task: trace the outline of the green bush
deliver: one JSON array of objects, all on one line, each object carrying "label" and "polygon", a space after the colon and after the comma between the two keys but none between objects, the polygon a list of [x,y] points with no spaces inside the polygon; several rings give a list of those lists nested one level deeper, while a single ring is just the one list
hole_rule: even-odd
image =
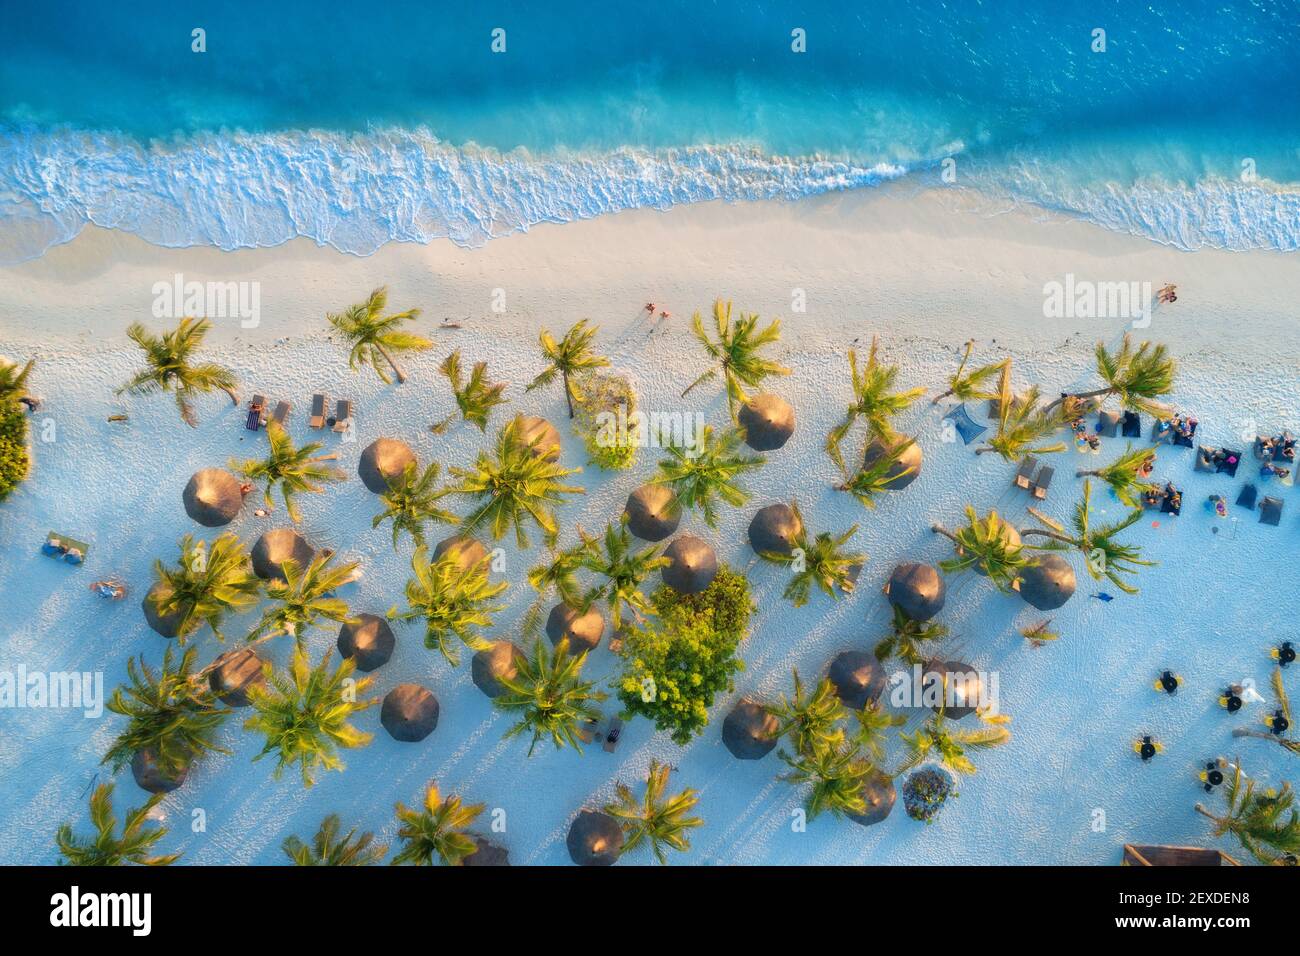
[{"label": "green bush", "polygon": [[616,374],[594,371],[582,375],[577,382],[583,397],[575,409],[574,428],[582,438],[592,463],[606,470],[625,470],[633,465],[639,445],[641,427],[637,421],[635,393],[627,379]]},{"label": "green bush", "polygon": [[30,462],[27,444],[28,424],[27,418],[18,403],[0,406],[0,500],[5,499],[28,475]]},{"label": "green bush", "polygon": [[624,669],[617,682],[618,698],[627,715],[641,715],[651,719],[659,730],[669,730],[674,741],[683,745],[706,726],[715,694],[733,689],[733,676],[745,666],[735,653],[746,633],[754,606],[746,578],[723,566],[708,589],[696,595],[682,595],[665,585],[658,588],[650,598],[658,616],[628,631],[623,643]]}]

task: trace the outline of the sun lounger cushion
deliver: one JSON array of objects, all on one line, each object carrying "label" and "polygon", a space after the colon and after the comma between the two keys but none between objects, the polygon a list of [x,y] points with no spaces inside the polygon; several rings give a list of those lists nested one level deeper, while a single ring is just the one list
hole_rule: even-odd
[{"label": "sun lounger cushion", "polygon": [[1120,413],[1102,410],[1098,415],[1097,433],[1105,437],[1114,437],[1119,434],[1120,422]]},{"label": "sun lounger cushion", "polygon": [[1248,483],[1243,487],[1236,500],[1236,505],[1249,509],[1254,509],[1257,501],[1257,489],[1255,485]]},{"label": "sun lounger cushion", "polygon": [[1205,472],[1213,472],[1217,471],[1216,465],[1212,458],[1215,450],[1202,446],[1198,449],[1194,467],[1196,471]]},{"label": "sun lounger cushion", "polygon": [[1050,486],[1054,473],[1054,467],[1044,465],[1039,471],[1035,481],[1033,492],[1035,497],[1043,498]]},{"label": "sun lounger cushion", "polygon": [[1267,495],[1260,504],[1260,523],[1275,526],[1279,525],[1283,507],[1283,500]]},{"label": "sun lounger cushion", "polygon": [[1166,495],[1162,502],[1160,510],[1164,513],[1168,513],[1177,516],[1181,514],[1181,505],[1182,501],[1181,496]]},{"label": "sun lounger cushion", "polygon": [[1033,456],[1028,456],[1021,463],[1018,469],[1013,482],[1016,486],[1028,489],[1032,483],[1032,477],[1038,464],[1037,459]]},{"label": "sun lounger cushion", "polygon": [[1121,421],[1121,434],[1125,437],[1141,437],[1141,422],[1140,417],[1136,412],[1130,411],[1125,411]]},{"label": "sun lounger cushion", "polygon": [[962,439],[964,444],[968,445],[976,438],[987,430],[987,426],[979,424],[972,420],[965,405],[960,404],[944,417],[944,421],[951,421],[954,428]]},{"label": "sun lounger cushion", "polygon": [[276,408],[272,419],[283,426],[289,414],[291,407],[289,402],[285,401],[280,401]]},{"label": "sun lounger cushion", "polygon": [[1175,429],[1173,433],[1173,443],[1176,445],[1189,448],[1194,447],[1194,443],[1193,439],[1195,435],[1197,427],[1197,423],[1192,422],[1190,426],[1189,434],[1185,435]]},{"label": "sun lounger cushion", "polygon": [[1241,458],[1241,452],[1229,449],[1221,449],[1225,457],[1217,464],[1217,471],[1235,477]]}]

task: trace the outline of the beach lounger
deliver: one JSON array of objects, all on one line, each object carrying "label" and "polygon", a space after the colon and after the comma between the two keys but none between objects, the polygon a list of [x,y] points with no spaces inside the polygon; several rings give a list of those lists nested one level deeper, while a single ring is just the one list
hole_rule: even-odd
[{"label": "beach lounger", "polygon": [[1243,487],[1236,500],[1236,506],[1243,507],[1252,510],[1256,507],[1257,499],[1257,489],[1255,485],[1248,483]]},{"label": "beach lounger", "polygon": [[1182,494],[1181,490],[1175,489],[1173,493],[1165,492],[1160,508],[1161,512],[1179,516],[1181,512]]},{"label": "beach lounger", "polygon": [[1104,410],[1098,413],[1097,426],[1097,433],[1105,437],[1116,437],[1119,433],[1121,418],[1119,412],[1112,412]]},{"label": "beach lounger", "polygon": [[595,740],[598,734],[598,721],[593,718],[583,723],[579,728],[577,732],[578,738],[585,744],[590,744]]},{"label": "beach lounger", "polygon": [[987,430],[987,426],[978,424],[973,420],[964,404],[960,404],[944,416],[944,421],[951,421],[955,430],[962,439],[964,444],[968,445],[980,435]]},{"label": "beach lounger", "polygon": [[352,402],[348,400],[339,400],[336,405],[335,420],[333,427],[333,431],[341,433],[346,431],[351,427],[352,411]]},{"label": "beach lounger", "polygon": [[1235,478],[1241,459],[1241,452],[1227,448],[1221,450],[1225,457],[1217,464],[1217,471],[1228,475]]},{"label": "beach lounger", "polygon": [[260,430],[265,421],[266,397],[259,394],[253,396],[249,406],[249,410],[246,422],[246,429],[252,431]]},{"label": "beach lounger", "polygon": [[1260,515],[1259,522],[1273,526],[1279,526],[1284,502],[1281,499],[1267,495],[1260,503]]},{"label": "beach lounger", "polygon": [[86,543],[52,531],[47,534],[46,540],[42,545],[41,550],[44,555],[60,560],[73,565],[79,565],[83,563],[90,546]]},{"label": "beach lounger", "polygon": [[271,419],[284,428],[286,424],[291,408],[290,402],[281,400],[277,405]]},{"label": "beach lounger", "polygon": [[1172,440],[1174,445],[1189,448],[1194,447],[1194,438],[1198,424],[1196,421],[1191,421],[1189,433],[1184,435],[1177,428],[1173,429],[1173,436]]},{"label": "beach lounger", "polygon": [[1266,437],[1258,434],[1253,444],[1253,450],[1255,458],[1261,461],[1266,461],[1270,460],[1274,457],[1276,450],[1275,446],[1269,445],[1266,452],[1265,447]]},{"label": "beach lounger", "polygon": [[1033,474],[1038,464],[1037,459],[1033,456],[1028,456],[1022,461],[1016,474],[1013,480],[1013,485],[1022,489],[1028,490],[1031,486]]},{"label": "beach lounger", "polygon": [[1129,438],[1139,438],[1141,435],[1141,423],[1140,416],[1135,411],[1124,411],[1121,421],[1121,436]]},{"label": "beach lounger", "polygon": [[1032,490],[1032,494],[1035,499],[1044,500],[1054,475],[1054,468],[1050,466],[1044,465],[1039,471]]},{"label": "beach lounger", "polygon": [[623,722],[618,716],[611,718],[608,730],[606,733],[603,748],[607,752],[613,753],[616,749],[620,739],[623,726]]},{"label": "beach lounger", "polygon": [[1196,459],[1194,466],[1194,470],[1201,472],[1216,472],[1217,468],[1213,456],[1216,450],[1200,446],[1198,449]]},{"label": "beach lounger", "polygon": [[323,393],[317,393],[313,395],[309,423],[309,427],[313,429],[320,429],[324,427],[326,414],[326,406],[327,402],[326,397]]}]

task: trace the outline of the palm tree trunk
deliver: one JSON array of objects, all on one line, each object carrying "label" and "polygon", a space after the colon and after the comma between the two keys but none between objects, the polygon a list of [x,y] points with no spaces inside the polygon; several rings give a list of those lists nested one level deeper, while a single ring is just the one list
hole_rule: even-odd
[{"label": "palm tree trunk", "polygon": [[568,375],[567,371],[561,371],[563,386],[568,407],[569,418],[572,420],[575,416],[575,412],[571,395]]},{"label": "palm tree trunk", "polygon": [[384,346],[377,342],[373,344],[392,369],[398,380],[399,384],[405,383],[406,379],[405,373],[396,363],[393,358]]},{"label": "palm tree trunk", "polygon": [[940,534],[947,538],[955,544],[960,544],[956,536],[941,525],[936,523],[931,526],[932,532]]},{"label": "palm tree trunk", "polygon": [[1276,742],[1280,742],[1278,737],[1270,733],[1249,729],[1239,728],[1232,731],[1233,737],[1249,737],[1267,740]]},{"label": "palm tree trunk", "polygon": [[993,453],[997,450],[989,446],[979,446],[975,451],[976,456],[988,453]]},{"label": "palm tree trunk", "polygon": [[1194,810],[1218,824],[1221,822],[1220,818],[1209,812],[1200,802],[1194,805]]},{"label": "palm tree trunk", "polygon": [[1086,470],[1080,469],[1076,471],[1076,477],[1102,477],[1102,472],[1098,470]]},{"label": "palm tree trunk", "polygon": [[1083,400],[1103,396],[1108,396],[1113,393],[1111,388],[1106,387],[1097,390],[1069,395],[1063,395],[1047,405],[1044,409],[1044,414],[1048,414],[1070,397]]},{"label": "palm tree trunk", "polygon": [[223,387],[223,390],[231,400],[233,405],[237,407],[240,404],[238,395],[233,388]]},{"label": "palm tree trunk", "polygon": [[1054,531],[1033,528],[1020,531],[1022,537],[1034,535],[1045,537],[1072,546],[1077,546],[1074,540],[1064,535]]},{"label": "palm tree trunk", "polygon": [[937,404],[944,399],[954,394],[954,390],[950,388],[934,397],[931,402],[932,406]]}]

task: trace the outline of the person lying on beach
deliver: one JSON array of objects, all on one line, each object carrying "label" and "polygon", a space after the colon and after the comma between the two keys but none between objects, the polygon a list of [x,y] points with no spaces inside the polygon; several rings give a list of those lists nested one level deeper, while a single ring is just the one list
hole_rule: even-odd
[{"label": "person lying on beach", "polygon": [[1157,300],[1162,303],[1167,302],[1173,302],[1177,300],[1176,291],[1176,285],[1169,283],[1157,291]]}]

